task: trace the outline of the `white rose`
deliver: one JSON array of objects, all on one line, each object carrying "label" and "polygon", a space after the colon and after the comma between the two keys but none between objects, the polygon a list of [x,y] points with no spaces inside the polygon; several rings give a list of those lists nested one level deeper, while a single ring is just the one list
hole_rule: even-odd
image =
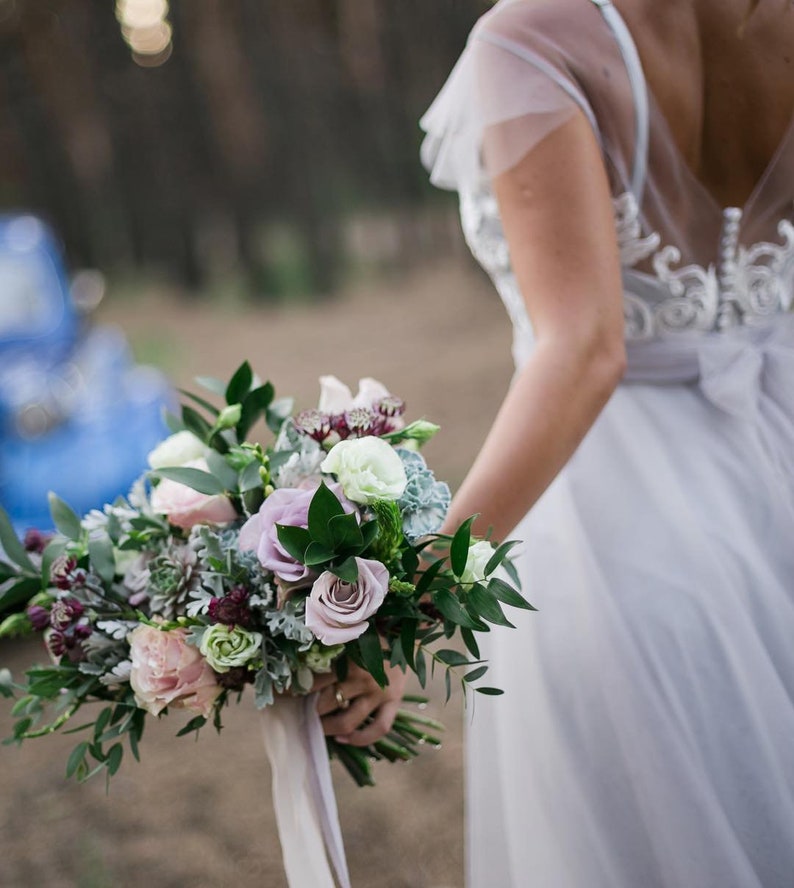
[{"label": "white rose", "polygon": [[403,463],[399,456],[387,442],[375,436],[366,436],[361,438],[344,440],[334,445],[321,465],[322,472],[336,475],[346,497],[354,502],[366,504],[379,500],[397,500],[405,490],[407,479]]},{"label": "white rose", "polygon": [[465,567],[459,579],[463,583],[474,583],[481,582],[485,577],[485,569],[488,562],[494,553],[493,546],[487,541],[478,541],[470,544]]},{"label": "white rose", "polygon": [[152,470],[167,467],[180,467],[191,461],[205,456],[207,452],[207,447],[198,437],[188,430],[183,430],[172,435],[164,440],[148,454],[147,460]]}]

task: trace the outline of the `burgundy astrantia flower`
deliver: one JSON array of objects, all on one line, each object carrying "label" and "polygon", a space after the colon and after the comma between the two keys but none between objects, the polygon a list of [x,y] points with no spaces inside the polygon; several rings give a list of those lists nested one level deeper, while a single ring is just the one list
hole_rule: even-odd
[{"label": "burgundy astrantia flower", "polygon": [[232,626],[237,625],[245,627],[251,624],[252,615],[248,603],[250,592],[242,586],[236,586],[223,597],[213,597],[210,602],[208,611],[210,619],[214,622]]},{"label": "burgundy astrantia flower", "polygon": [[64,598],[54,602],[49,613],[49,621],[54,630],[63,630],[79,620],[83,613],[84,609],[82,603],[73,598]]},{"label": "burgundy astrantia flower", "polygon": [[92,627],[85,623],[79,623],[62,630],[56,629],[52,630],[46,640],[47,646],[52,655],[59,658],[65,656],[71,661],[76,663],[85,659],[85,652],[81,642],[92,634]]},{"label": "burgundy astrantia flower", "polygon": [[26,551],[34,553],[41,554],[54,535],[46,533],[34,528],[30,528],[25,533],[23,543]]},{"label": "burgundy astrantia flower", "polygon": [[39,605],[32,605],[28,607],[26,612],[31,624],[36,631],[41,631],[49,627],[50,623],[50,615],[47,609]]},{"label": "burgundy astrantia flower", "polygon": [[216,673],[217,683],[226,690],[239,691],[243,690],[245,684],[253,683],[255,679],[255,672],[245,667],[234,667],[223,673]]},{"label": "burgundy astrantia flower", "polygon": [[372,410],[366,407],[355,407],[345,413],[345,422],[350,434],[356,437],[373,434],[379,419],[378,415]]},{"label": "burgundy astrantia flower", "polygon": [[86,571],[78,567],[78,562],[74,557],[62,555],[55,559],[52,565],[50,575],[51,582],[59,589],[65,591],[84,586],[87,576]]},{"label": "burgundy astrantia flower", "polygon": [[308,409],[300,412],[296,415],[293,421],[297,431],[321,443],[328,437],[332,430],[331,420],[331,416],[316,409]]}]

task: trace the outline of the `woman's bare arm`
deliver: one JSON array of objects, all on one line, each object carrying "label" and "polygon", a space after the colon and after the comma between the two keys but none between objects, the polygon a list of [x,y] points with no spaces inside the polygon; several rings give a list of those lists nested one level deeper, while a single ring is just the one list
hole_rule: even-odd
[{"label": "woman's bare arm", "polygon": [[452,530],[470,514],[480,513],[474,529],[482,534],[491,526],[496,538],[503,540],[539,497],[573,453],[621,379],[625,366],[620,268],[611,197],[600,149],[588,122],[579,115],[548,136],[515,167],[495,179],[494,185],[514,270],[534,328],[536,345],[530,358],[513,381],[484,444],[452,504],[444,529]]}]

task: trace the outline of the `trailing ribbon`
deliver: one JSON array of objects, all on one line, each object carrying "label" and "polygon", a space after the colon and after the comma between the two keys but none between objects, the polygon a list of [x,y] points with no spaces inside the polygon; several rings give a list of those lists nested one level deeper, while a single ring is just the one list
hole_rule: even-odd
[{"label": "trailing ribbon", "polygon": [[316,694],[308,697],[283,697],[261,712],[264,740],[272,772],[272,793],[285,870],[290,888],[336,888],[329,860],[340,888],[350,888],[350,883],[327,752],[320,719],[316,709]]}]

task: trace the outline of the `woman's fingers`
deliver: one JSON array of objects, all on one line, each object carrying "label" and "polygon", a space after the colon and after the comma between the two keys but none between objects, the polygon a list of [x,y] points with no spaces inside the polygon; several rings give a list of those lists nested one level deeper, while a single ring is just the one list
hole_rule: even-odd
[{"label": "woman's fingers", "polygon": [[379,698],[373,695],[361,695],[352,700],[350,706],[344,710],[337,707],[335,711],[322,717],[323,732],[327,735],[332,736],[349,734],[357,729],[378,706],[380,702]]},{"label": "woman's fingers", "polygon": [[375,714],[371,722],[360,728],[346,734],[335,735],[335,739],[339,742],[355,746],[366,746],[377,741],[387,734],[390,730],[400,706],[399,701],[389,701],[381,705]]}]

